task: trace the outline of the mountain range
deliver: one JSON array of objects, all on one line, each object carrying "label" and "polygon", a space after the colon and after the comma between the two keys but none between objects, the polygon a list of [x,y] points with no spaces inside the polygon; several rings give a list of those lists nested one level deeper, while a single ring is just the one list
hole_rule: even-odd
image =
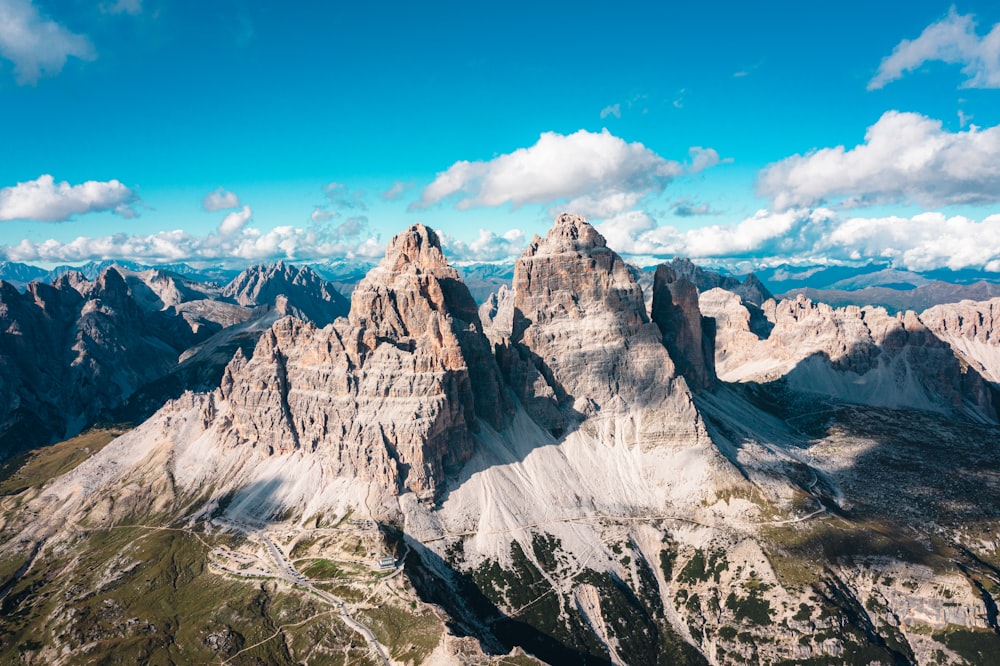
[{"label": "mountain range", "polygon": [[445,256],[435,231],[416,224],[393,238],[382,261],[354,285],[349,306],[313,271],[281,265],[251,269],[222,289],[164,274],[108,266],[92,281],[77,273],[0,291],[5,387],[25,433],[66,420],[46,436],[57,440],[204,357],[205,370],[177,378],[172,391],[148,391],[137,425],[126,432],[90,431],[6,466],[0,486],[0,656],[15,663],[221,663],[882,664],[987,663],[1000,649],[996,599],[1000,593],[1000,392],[1000,299],[951,303],[915,313],[772,297],[766,281],[715,274],[680,259],[643,272],[626,263],[583,218],[565,213],[515,261],[511,278],[480,303]]},{"label": "mountain range", "polygon": [[217,387],[223,368],[237,347],[252,346],[263,331],[280,316],[291,314],[325,325],[348,311],[346,299],[309,269],[280,264],[249,268],[223,288],[156,268],[137,271],[111,263],[90,279],[78,271],[63,272],[50,284],[32,280],[22,294],[10,283],[0,282],[0,369],[0,405],[0,459],[25,449],[74,436],[100,421],[144,418],[184,390]]}]

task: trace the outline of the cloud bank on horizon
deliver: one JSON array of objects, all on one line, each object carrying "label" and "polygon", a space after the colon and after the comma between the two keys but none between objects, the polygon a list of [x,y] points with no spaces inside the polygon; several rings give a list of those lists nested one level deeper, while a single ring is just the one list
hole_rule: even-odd
[{"label": "cloud bank on horizon", "polygon": [[[904,96],[889,102],[864,126],[840,131],[843,142],[785,152],[755,164],[724,141],[706,140],[720,125],[708,126],[684,143],[682,134],[650,125],[650,118],[677,118],[699,104],[705,89],[689,84],[670,86],[659,96],[633,90],[593,107],[591,128],[575,119],[560,122],[564,129],[517,133],[538,138],[487,157],[464,159],[459,147],[430,174],[387,166],[377,179],[326,178],[312,186],[313,199],[301,199],[291,220],[266,205],[254,191],[259,171],[238,178],[221,171],[213,178],[236,186],[201,185],[199,195],[185,194],[188,219],[165,220],[155,188],[127,186],[119,179],[87,179],[83,160],[70,158],[66,181],[55,156],[51,167],[0,187],[0,228],[27,230],[21,239],[0,238],[0,259],[39,263],[70,263],[119,258],[154,263],[232,263],[274,260],[372,259],[382,255],[385,232],[420,219],[434,227],[437,216],[451,221],[441,234],[452,261],[506,261],[519,255],[543,220],[565,210],[590,218],[620,253],[651,260],[685,256],[717,264],[789,264],[886,262],[914,270],[975,268],[1000,272],[1000,212],[991,209],[1000,203],[1000,124],[977,127],[965,96],[955,102],[958,129],[941,117],[906,109]],[[0,0],[0,54],[10,69],[0,74],[16,85],[0,95],[46,90],[90,70],[99,48],[112,48],[99,26],[126,21],[155,30],[167,9],[136,0],[103,3],[73,23],[47,13],[31,0]],[[912,38],[896,35],[881,57],[869,60],[866,79],[853,82],[869,104],[880,104],[893,89],[916,89],[925,77],[950,77],[954,91],[978,91],[976,115],[987,115],[1000,81],[1000,23],[982,31],[975,14],[951,8]],[[726,85],[748,85],[776,65],[763,58],[729,68]],[[726,198],[725,188],[737,177],[748,194],[736,204]],[[125,159],[120,168],[131,183],[131,164]],[[115,220],[138,218],[126,231]],[[44,232],[30,231],[37,222],[54,231]],[[235,153],[234,140],[219,137]],[[323,164],[338,161],[337,155],[326,155]],[[639,140],[645,131],[660,140]]]}]

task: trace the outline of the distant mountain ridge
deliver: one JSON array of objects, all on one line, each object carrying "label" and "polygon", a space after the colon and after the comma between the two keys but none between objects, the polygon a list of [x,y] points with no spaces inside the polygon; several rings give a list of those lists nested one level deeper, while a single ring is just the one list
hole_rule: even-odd
[{"label": "distant mountain ridge", "polygon": [[911,289],[900,289],[895,286],[872,286],[853,290],[800,288],[781,294],[780,298],[795,298],[798,294],[814,301],[827,303],[836,307],[851,305],[862,307],[869,305],[886,307],[890,312],[900,312],[908,310],[921,311],[936,305],[956,303],[966,300],[981,301],[988,300],[1000,295],[1000,284],[994,282],[980,281],[969,284],[955,284],[938,281],[930,281]]},{"label": "distant mountain ridge", "polygon": [[235,348],[254,344],[263,329],[279,317],[291,314],[323,325],[347,313],[348,303],[336,290],[307,267],[295,268],[281,264],[248,268],[224,288],[159,269],[134,270],[113,263],[102,267],[92,281],[78,270],[62,271],[52,284],[31,280],[22,294],[11,284],[0,280],[0,384],[0,459],[14,451],[69,437],[98,420],[118,418],[115,411],[128,405],[129,417],[144,417],[183,390],[214,388]]}]

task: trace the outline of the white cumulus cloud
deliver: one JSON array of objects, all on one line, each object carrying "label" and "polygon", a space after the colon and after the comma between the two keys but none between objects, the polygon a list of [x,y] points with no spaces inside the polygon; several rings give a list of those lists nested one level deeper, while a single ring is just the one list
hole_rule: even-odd
[{"label": "white cumulus cloud", "polygon": [[218,227],[217,231],[222,236],[229,236],[243,229],[252,218],[252,209],[248,206],[244,205],[241,210],[228,213]]},{"label": "white cumulus cloud", "polygon": [[897,265],[913,270],[928,270],[938,268],[960,269],[970,267],[1000,270],[1000,215],[992,215],[979,222],[963,216],[948,217],[938,212],[918,214],[911,218],[890,217],[878,218],[852,218],[837,224],[822,240],[822,248],[837,256],[846,258],[877,257],[890,259]]},{"label": "white cumulus cloud", "polygon": [[129,219],[138,215],[132,205],[138,202],[138,196],[129,188],[117,180],[102,181],[87,181],[79,185],[71,185],[65,181],[56,183],[51,175],[45,174],[36,179],[0,189],[0,222],[21,219],[48,222],[58,222],[65,221],[76,215],[94,212],[111,211]]},{"label": "white cumulus cloud", "polygon": [[947,216],[938,212],[918,214],[912,217],[849,217],[825,208],[801,208],[778,212],[763,210],[735,224],[709,226],[683,231],[670,226],[661,226],[646,213],[631,211],[596,225],[612,248],[624,254],[666,258],[680,256],[734,263],[752,262],[760,265],[861,262],[873,259],[890,260],[896,267],[917,270],[973,268],[1000,271],[1000,215],[991,215],[980,221],[962,216]]},{"label": "white cumulus cloud", "polygon": [[732,163],[733,158],[721,158],[718,152],[712,148],[706,148],[699,146],[694,146],[689,149],[689,154],[691,158],[691,164],[687,171],[693,174],[699,173],[707,169],[721,164]]},{"label": "white cumulus cloud", "polygon": [[976,34],[976,23],[973,15],[959,15],[953,6],[946,18],[929,25],[915,40],[904,40],[895,47],[890,55],[883,59],[878,70],[867,86],[869,90],[878,89],[912,71],[929,61],[940,61],[951,64],[961,64],[963,73],[967,77],[963,87],[978,88],[1000,88],[1000,24],[996,24],[985,36],[981,37]]},{"label": "white cumulus cloud", "polygon": [[234,209],[240,207],[241,203],[238,196],[220,186],[220,187],[204,196],[202,206],[205,211],[211,212]]},{"label": "white cumulus cloud", "polygon": [[442,245],[450,261],[478,261],[482,262],[499,261],[520,256],[526,245],[524,232],[516,228],[499,235],[492,231],[480,229],[476,238],[470,242],[465,242],[447,235],[442,234]]},{"label": "white cumulus cloud", "polygon": [[611,215],[627,209],[646,196],[662,192],[669,182],[685,171],[680,163],[664,159],[639,142],[629,143],[605,130],[597,134],[582,129],[568,136],[546,131],[532,147],[521,148],[488,161],[459,161],[439,174],[410,209],[421,209],[445,200],[455,200],[459,209],[510,204],[516,207],[528,204],[561,204],[563,208],[596,218]]},{"label": "white cumulus cloud", "polygon": [[849,150],[842,146],[817,150],[808,154],[789,157],[763,169],[758,177],[758,193],[771,198],[777,209],[839,201],[841,207],[908,202],[930,207],[958,204],[992,203],[1000,200],[1000,126],[983,129],[973,126],[966,131],[950,132],[943,129],[941,122],[916,113],[889,111],[867,130],[864,143]]},{"label": "white cumulus cloud", "polygon": [[93,46],[86,36],[73,33],[57,22],[43,18],[31,0],[0,0],[0,56],[13,63],[17,82],[22,85],[29,84],[34,85],[41,77],[59,74],[69,56],[91,61],[97,56]]}]

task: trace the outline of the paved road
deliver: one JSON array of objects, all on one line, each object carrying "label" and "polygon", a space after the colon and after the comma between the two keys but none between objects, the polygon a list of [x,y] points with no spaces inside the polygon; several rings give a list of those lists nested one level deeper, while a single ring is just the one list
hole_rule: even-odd
[{"label": "paved road", "polygon": [[297,571],[284,554],[267,534],[259,532],[268,553],[276,565],[279,575],[287,581],[305,588],[332,605],[339,611],[344,622],[352,629],[363,636],[366,641],[381,660],[385,666],[390,666],[386,648],[380,644],[371,629],[353,618],[343,600],[324,590],[317,588],[310,581]]}]

